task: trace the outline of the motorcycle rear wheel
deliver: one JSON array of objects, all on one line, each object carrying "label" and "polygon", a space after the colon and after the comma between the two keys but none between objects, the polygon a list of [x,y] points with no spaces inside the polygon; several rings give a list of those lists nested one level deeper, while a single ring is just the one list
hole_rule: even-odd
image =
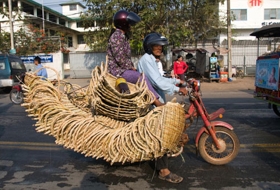
[{"label": "motorcycle rear wheel", "polygon": [[10,92],[10,99],[14,104],[18,105],[22,103],[23,103],[23,92],[19,91],[16,89],[12,89]]},{"label": "motorcycle rear wheel", "polygon": [[216,127],[215,130],[216,135],[219,142],[221,146],[220,149],[217,149],[210,135],[206,133],[203,133],[200,138],[198,144],[198,149],[200,154],[205,161],[211,164],[216,165],[223,165],[228,163],[234,159],[237,155],[239,151],[240,145],[239,140],[237,136],[233,131],[223,127]]},{"label": "motorcycle rear wheel", "polygon": [[273,104],[272,107],[275,114],[280,117],[280,111],[277,105]]}]

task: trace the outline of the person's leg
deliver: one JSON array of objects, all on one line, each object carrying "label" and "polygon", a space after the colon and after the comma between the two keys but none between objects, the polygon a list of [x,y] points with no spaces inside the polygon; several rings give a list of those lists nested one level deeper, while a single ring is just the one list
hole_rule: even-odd
[{"label": "person's leg", "polygon": [[184,73],[182,74],[178,74],[178,76],[180,79],[181,80],[185,81],[183,80],[185,80],[185,76]]},{"label": "person's leg", "polygon": [[168,171],[168,159],[167,155],[164,155],[164,156],[157,159],[156,162],[156,168],[160,173],[161,174],[164,176],[169,174],[171,172],[169,171],[168,173],[167,169]]},{"label": "person's leg", "polygon": [[156,168],[159,172],[159,178],[163,180],[165,180],[172,183],[180,183],[183,179],[183,178],[173,173],[172,174],[168,168],[168,159],[167,155],[165,155],[162,157],[157,159],[156,162]]},{"label": "person's leg", "polygon": [[[122,77],[126,79],[126,81],[131,83],[136,84],[139,78],[142,79],[142,74],[137,71],[132,70],[129,70],[125,71],[122,75]],[[149,90],[153,93],[156,98],[154,102],[154,105],[158,107],[159,106],[163,105],[159,100],[159,96],[155,90],[152,86],[150,82],[146,78],[144,79],[146,83]]]}]

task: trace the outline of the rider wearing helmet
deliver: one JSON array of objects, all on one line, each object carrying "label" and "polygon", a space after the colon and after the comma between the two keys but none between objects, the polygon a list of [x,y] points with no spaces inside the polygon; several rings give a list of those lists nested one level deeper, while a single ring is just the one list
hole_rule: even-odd
[{"label": "rider wearing helmet", "polygon": [[127,32],[128,31],[130,30],[130,26],[133,26],[141,20],[139,16],[133,12],[128,12],[124,10],[120,10],[115,14],[113,18],[114,26],[117,28]]},{"label": "rider wearing helmet", "polygon": [[[157,60],[161,54],[163,50],[163,46],[167,45],[168,43],[167,39],[163,36],[158,33],[149,33],[144,39],[143,44],[145,53],[140,59],[138,65],[138,71],[145,74],[145,75],[151,83],[152,85],[165,102],[165,93],[172,95],[176,92],[181,92],[186,96],[187,92],[186,88],[180,88],[175,85],[185,82],[175,78],[166,78],[161,75],[158,69],[157,64]],[[183,179],[183,178],[171,172],[168,168],[168,158],[166,154],[164,156],[156,160],[156,168],[159,172],[159,178],[167,181],[173,183],[180,183]]]},{"label": "rider wearing helmet", "polygon": [[[113,20],[115,28],[111,32],[109,37],[107,50],[108,66],[108,72],[117,77],[122,77],[128,82],[135,84],[142,75],[138,72],[137,72],[131,59],[131,51],[128,39],[128,34],[130,31],[130,26],[134,25],[141,20],[137,14],[123,10],[120,10],[114,15]],[[155,98],[154,105],[159,106],[163,104],[158,100],[159,96],[152,86],[148,80],[144,79],[145,80],[150,91],[154,94]]]},{"label": "rider wearing helmet", "polygon": [[168,45],[168,41],[165,37],[158,33],[150,33],[144,38],[143,45],[145,52],[145,53],[141,58],[139,61],[138,66],[138,71],[145,74],[146,77],[148,78],[152,85],[163,100],[165,103],[165,94],[173,95],[175,93],[179,92],[179,91],[184,94],[188,94],[186,88],[180,88],[175,85],[178,84],[183,84],[185,81],[174,78],[168,78],[164,77],[159,73],[156,61],[159,57],[161,54],[163,50],[163,46],[164,46]]}]

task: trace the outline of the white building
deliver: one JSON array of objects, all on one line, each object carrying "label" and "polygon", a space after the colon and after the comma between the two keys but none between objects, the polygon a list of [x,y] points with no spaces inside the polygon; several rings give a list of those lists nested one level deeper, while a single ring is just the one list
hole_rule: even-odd
[{"label": "white building", "polygon": [[[262,26],[269,25],[275,23],[280,23],[280,0],[231,0],[230,3],[231,10],[235,17],[235,19],[232,23],[232,32],[233,32],[232,36],[234,40],[255,40],[255,37],[249,35],[253,32],[253,31],[262,27]],[[225,1],[224,4],[220,4],[219,10],[221,16],[226,16],[227,6],[227,1]],[[226,34],[220,34],[220,42],[228,38]]]},{"label": "white building", "polygon": [[[81,25],[80,18],[80,14],[85,11],[85,7],[82,3],[72,1],[68,3],[64,3],[60,4],[62,7],[62,13],[58,12],[32,0],[13,0],[12,5],[13,9],[18,8],[19,12],[13,12],[13,16],[17,14],[21,15],[21,19],[18,17],[15,18],[13,23],[14,31],[18,31],[20,27],[24,26],[24,20],[36,25],[42,29],[44,28],[47,35],[52,36],[58,31],[66,31],[71,34],[68,38],[68,49],[71,51],[88,51],[89,47],[84,43],[83,35],[86,31]],[[0,14],[0,29],[5,31],[10,32],[10,26],[8,17],[3,17]],[[8,0],[0,0],[0,7],[8,12]]]}]

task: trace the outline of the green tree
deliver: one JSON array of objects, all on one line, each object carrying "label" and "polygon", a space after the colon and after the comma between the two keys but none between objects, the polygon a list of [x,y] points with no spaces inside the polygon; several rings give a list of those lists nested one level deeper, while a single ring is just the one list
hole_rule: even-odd
[{"label": "green tree", "polygon": [[[56,36],[47,36],[45,32],[41,28],[37,27],[22,19],[21,12],[21,8],[15,7],[13,9],[13,20],[18,21],[23,21],[24,23],[22,27],[18,31],[14,31],[14,46],[18,55],[31,55],[35,53],[48,53],[60,51],[63,53],[69,53],[67,46],[68,33],[61,30],[54,35]],[[0,52],[7,52],[11,49],[10,38],[10,33],[0,30]],[[9,18],[9,12],[8,7],[0,8],[0,15],[4,18]]]},{"label": "green tree", "polygon": [[[48,37],[42,29],[36,27],[31,24],[27,24],[14,33],[15,48],[18,55],[31,55],[35,53],[47,53],[45,54],[61,51],[64,53],[69,53],[69,50],[67,48],[67,33],[62,31],[56,33],[56,34],[57,35]],[[3,52],[8,52],[10,49],[10,33],[4,32],[3,31],[0,35],[0,51]]]},{"label": "green tree", "polygon": [[11,46],[10,45],[10,33],[2,31],[0,33],[0,52],[7,52],[9,51]]},{"label": "green tree", "polygon": [[142,21],[131,29],[133,36],[131,42],[132,49],[140,51],[142,48],[142,42],[145,35],[151,32],[155,31],[160,33],[168,38],[170,43],[176,46],[180,46],[181,44],[186,42],[193,43],[198,35],[202,39],[215,35],[219,32],[222,25],[219,21],[218,10],[218,3],[224,0],[141,0],[135,1],[121,0],[87,0],[88,11],[84,14],[81,15],[82,20],[85,28],[89,28],[90,30],[85,36],[86,43],[94,50],[100,49],[105,50],[109,34],[113,25],[112,20],[114,13],[121,9],[135,12],[141,17]]}]

